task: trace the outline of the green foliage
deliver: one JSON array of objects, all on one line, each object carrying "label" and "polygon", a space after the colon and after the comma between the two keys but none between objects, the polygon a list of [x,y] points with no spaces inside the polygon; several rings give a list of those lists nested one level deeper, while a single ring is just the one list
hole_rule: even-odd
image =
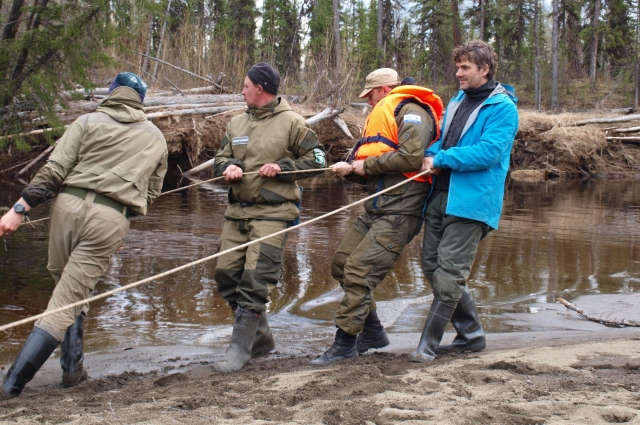
[{"label": "green foliage", "polygon": [[[96,64],[109,62],[110,58],[103,51],[114,39],[115,33],[108,18],[112,2],[102,0],[89,3],[79,1],[53,2],[40,2],[41,6],[33,7],[22,7],[20,15],[26,18],[27,25],[15,28],[15,32],[5,31],[0,42],[0,73],[3,77],[0,81],[0,111],[4,124],[2,134],[12,134],[31,129],[43,123],[58,127],[62,124],[56,115],[55,106],[61,100],[59,91],[73,89],[77,83],[87,88],[91,86],[87,72]],[[36,111],[30,115],[38,118],[25,125],[20,114],[25,108]],[[20,149],[28,149],[28,143],[18,137],[16,144]],[[2,139],[0,145],[6,145],[8,139]]]},{"label": "green foliage", "polygon": [[301,63],[300,30],[299,19],[295,3],[290,0],[265,0],[260,31],[260,60],[270,63],[278,69],[283,77],[296,77],[299,71]]}]

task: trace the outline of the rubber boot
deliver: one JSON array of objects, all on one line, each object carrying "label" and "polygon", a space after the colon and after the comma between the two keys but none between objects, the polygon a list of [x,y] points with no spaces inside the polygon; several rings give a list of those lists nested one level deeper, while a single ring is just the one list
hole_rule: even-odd
[{"label": "rubber boot", "polygon": [[409,356],[409,361],[414,362],[425,362],[434,360],[436,356],[436,351],[443,336],[445,329],[451,318],[454,312],[455,308],[448,305],[438,300],[434,299],[421,336],[417,349],[412,352]]},{"label": "rubber boot", "polygon": [[372,348],[382,348],[389,345],[389,339],[378,317],[376,310],[371,310],[365,320],[364,324],[363,331],[357,338],[356,347],[359,354],[363,354],[368,350]]},{"label": "rubber boot", "polygon": [[245,366],[251,357],[251,351],[260,319],[260,314],[238,307],[236,310],[235,320],[230,345],[225,354],[224,359],[219,362],[215,367],[219,371],[227,373],[239,371]]},{"label": "rubber boot", "polygon": [[437,353],[448,353],[477,352],[486,348],[486,343],[485,334],[479,318],[475,302],[470,292],[468,287],[466,287],[451,319],[453,325],[457,332],[456,336],[451,344],[438,346]]},{"label": "rubber boot", "polygon": [[77,317],[73,325],[68,328],[61,346],[61,354],[60,361],[63,372],[62,377],[62,387],[67,388],[78,385],[82,381],[88,379],[88,373],[83,364],[84,357],[83,352],[83,336],[85,315],[82,311]]},{"label": "rubber boot", "polygon": [[32,380],[36,373],[50,356],[58,345],[59,341],[42,329],[35,327],[28,338],[3,380],[3,391],[0,395],[0,400],[16,397],[22,392],[26,384]]},{"label": "rubber boot", "polygon": [[251,350],[251,356],[254,357],[268,353],[275,348],[275,342],[272,334],[270,330],[266,312],[261,312],[260,318],[256,334],[253,343]]},{"label": "rubber boot", "polygon": [[351,335],[338,328],[336,334],[334,343],[330,349],[326,351],[323,355],[309,362],[313,365],[326,365],[337,361],[356,357],[358,356],[358,352],[356,348],[356,343],[357,335]]}]

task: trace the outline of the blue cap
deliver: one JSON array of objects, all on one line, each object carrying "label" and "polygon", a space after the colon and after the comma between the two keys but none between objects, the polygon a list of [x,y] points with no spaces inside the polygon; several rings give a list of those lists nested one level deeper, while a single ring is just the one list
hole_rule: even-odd
[{"label": "blue cap", "polygon": [[118,74],[111,84],[109,88],[109,94],[117,87],[124,86],[132,88],[139,94],[141,103],[143,102],[148,87],[146,83],[137,75],[133,73],[127,72],[123,72]]}]

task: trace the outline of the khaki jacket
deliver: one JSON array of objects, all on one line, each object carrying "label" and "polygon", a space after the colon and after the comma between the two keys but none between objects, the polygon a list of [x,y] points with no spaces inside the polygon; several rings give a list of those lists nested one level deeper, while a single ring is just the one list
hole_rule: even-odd
[{"label": "khaki jacket", "polygon": [[[388,152],[380,156],[367,158],[364,162],[364,169],[367,179],[355,174],[345,178],[349,181],[366,185],[368,193],[373,194],[408,179],[402,173],[420,170],[425,151],[430,144],[435,134],[433,121],[424,109],[415,103],[409,103],[401,108],[396,118],[398,126],[398,147],[397,151]],[[366,202],[365,207],[367,212],[377,215],[397,214],[421,216],[431,185],[427,183],[412,181]],[[405,122],[404,115],[417,115],[421,117],[420,123],[415,123],[413,119]]]},{"label": "khaki jacket", "polygon": [[[215,175],[220,176],[231,165],[236,165],[242,168],[245,173],[256,172],[266,163],[277,163],[283,171],[304,170],[312,170],[326,167],[325,152],[316,135],[302,117],[293,111],[284,98],[276,97],[271,103],[259,108],[250,108],[244,114],[234,117],[228,125],[215,161]],[[295,181],[322,173],[310,171],[306,173],[282,175],[272,178],[262,178],[257,174],[244,176],[241,180],[230,183],[229,202],[225,217],[233,219],[264,219],[290,221],[298,217],[299,211],[295,204],[301,198],[301,190]]]},{"label": "khaki jacket", "polygon": [[158,128],[147,120],[137,92],[129,87],[118,87],[101,103],[96,112],[84,115],[72,123],[58,142],[47,163],[35,176],[28,187],[23,192],[23,198],[32,207],[43,201],[56,195],[64,185],[88,189],[105,195],[128,206],[136,214],[146,214],[147,208],[160,193],[167,168],[168,153],[165,138]]}]

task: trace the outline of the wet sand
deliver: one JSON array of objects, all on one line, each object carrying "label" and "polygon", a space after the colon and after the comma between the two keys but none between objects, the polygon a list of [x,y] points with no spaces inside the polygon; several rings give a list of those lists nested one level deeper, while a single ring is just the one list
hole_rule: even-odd
[{"label": "wet sand", "polygon": [[[89,353],[85,360],[92,378],[75,388],[61,389],[58,359],[52,357],[20,397],[0,404],[0,423],[45,423],[246,424],[499,424],[573,424],[640,423],[640,328],[611,328],[586,320],[556,304],[546,304],[538,314],[513,314],[514,322],[533,321],[542,329],[527,332],[493,333],[487,335],[488,349],[481,353],[439,356],[433,363],[417,364],[408,362],[407,356],[419,339],[418,333],[390,333],[390,347],[346,361],[323,367],[312,367],[307,363],[329,345],[328,340],[312,344],[305,350],[279,348],[272,354],[252,360],[241,373],[229,375],[220,374],[212,367],[224,354],[224,343],[206,346],[188,346],[122,347],[117,350]],[[581,305],[591,309],[599,304],[618,305],[619,317],[635,320],[640,316],[640,293],[583,297]],[[444,339],[454,337],[449,331]],[[281,340],[275,328],[276,341]]]}]

